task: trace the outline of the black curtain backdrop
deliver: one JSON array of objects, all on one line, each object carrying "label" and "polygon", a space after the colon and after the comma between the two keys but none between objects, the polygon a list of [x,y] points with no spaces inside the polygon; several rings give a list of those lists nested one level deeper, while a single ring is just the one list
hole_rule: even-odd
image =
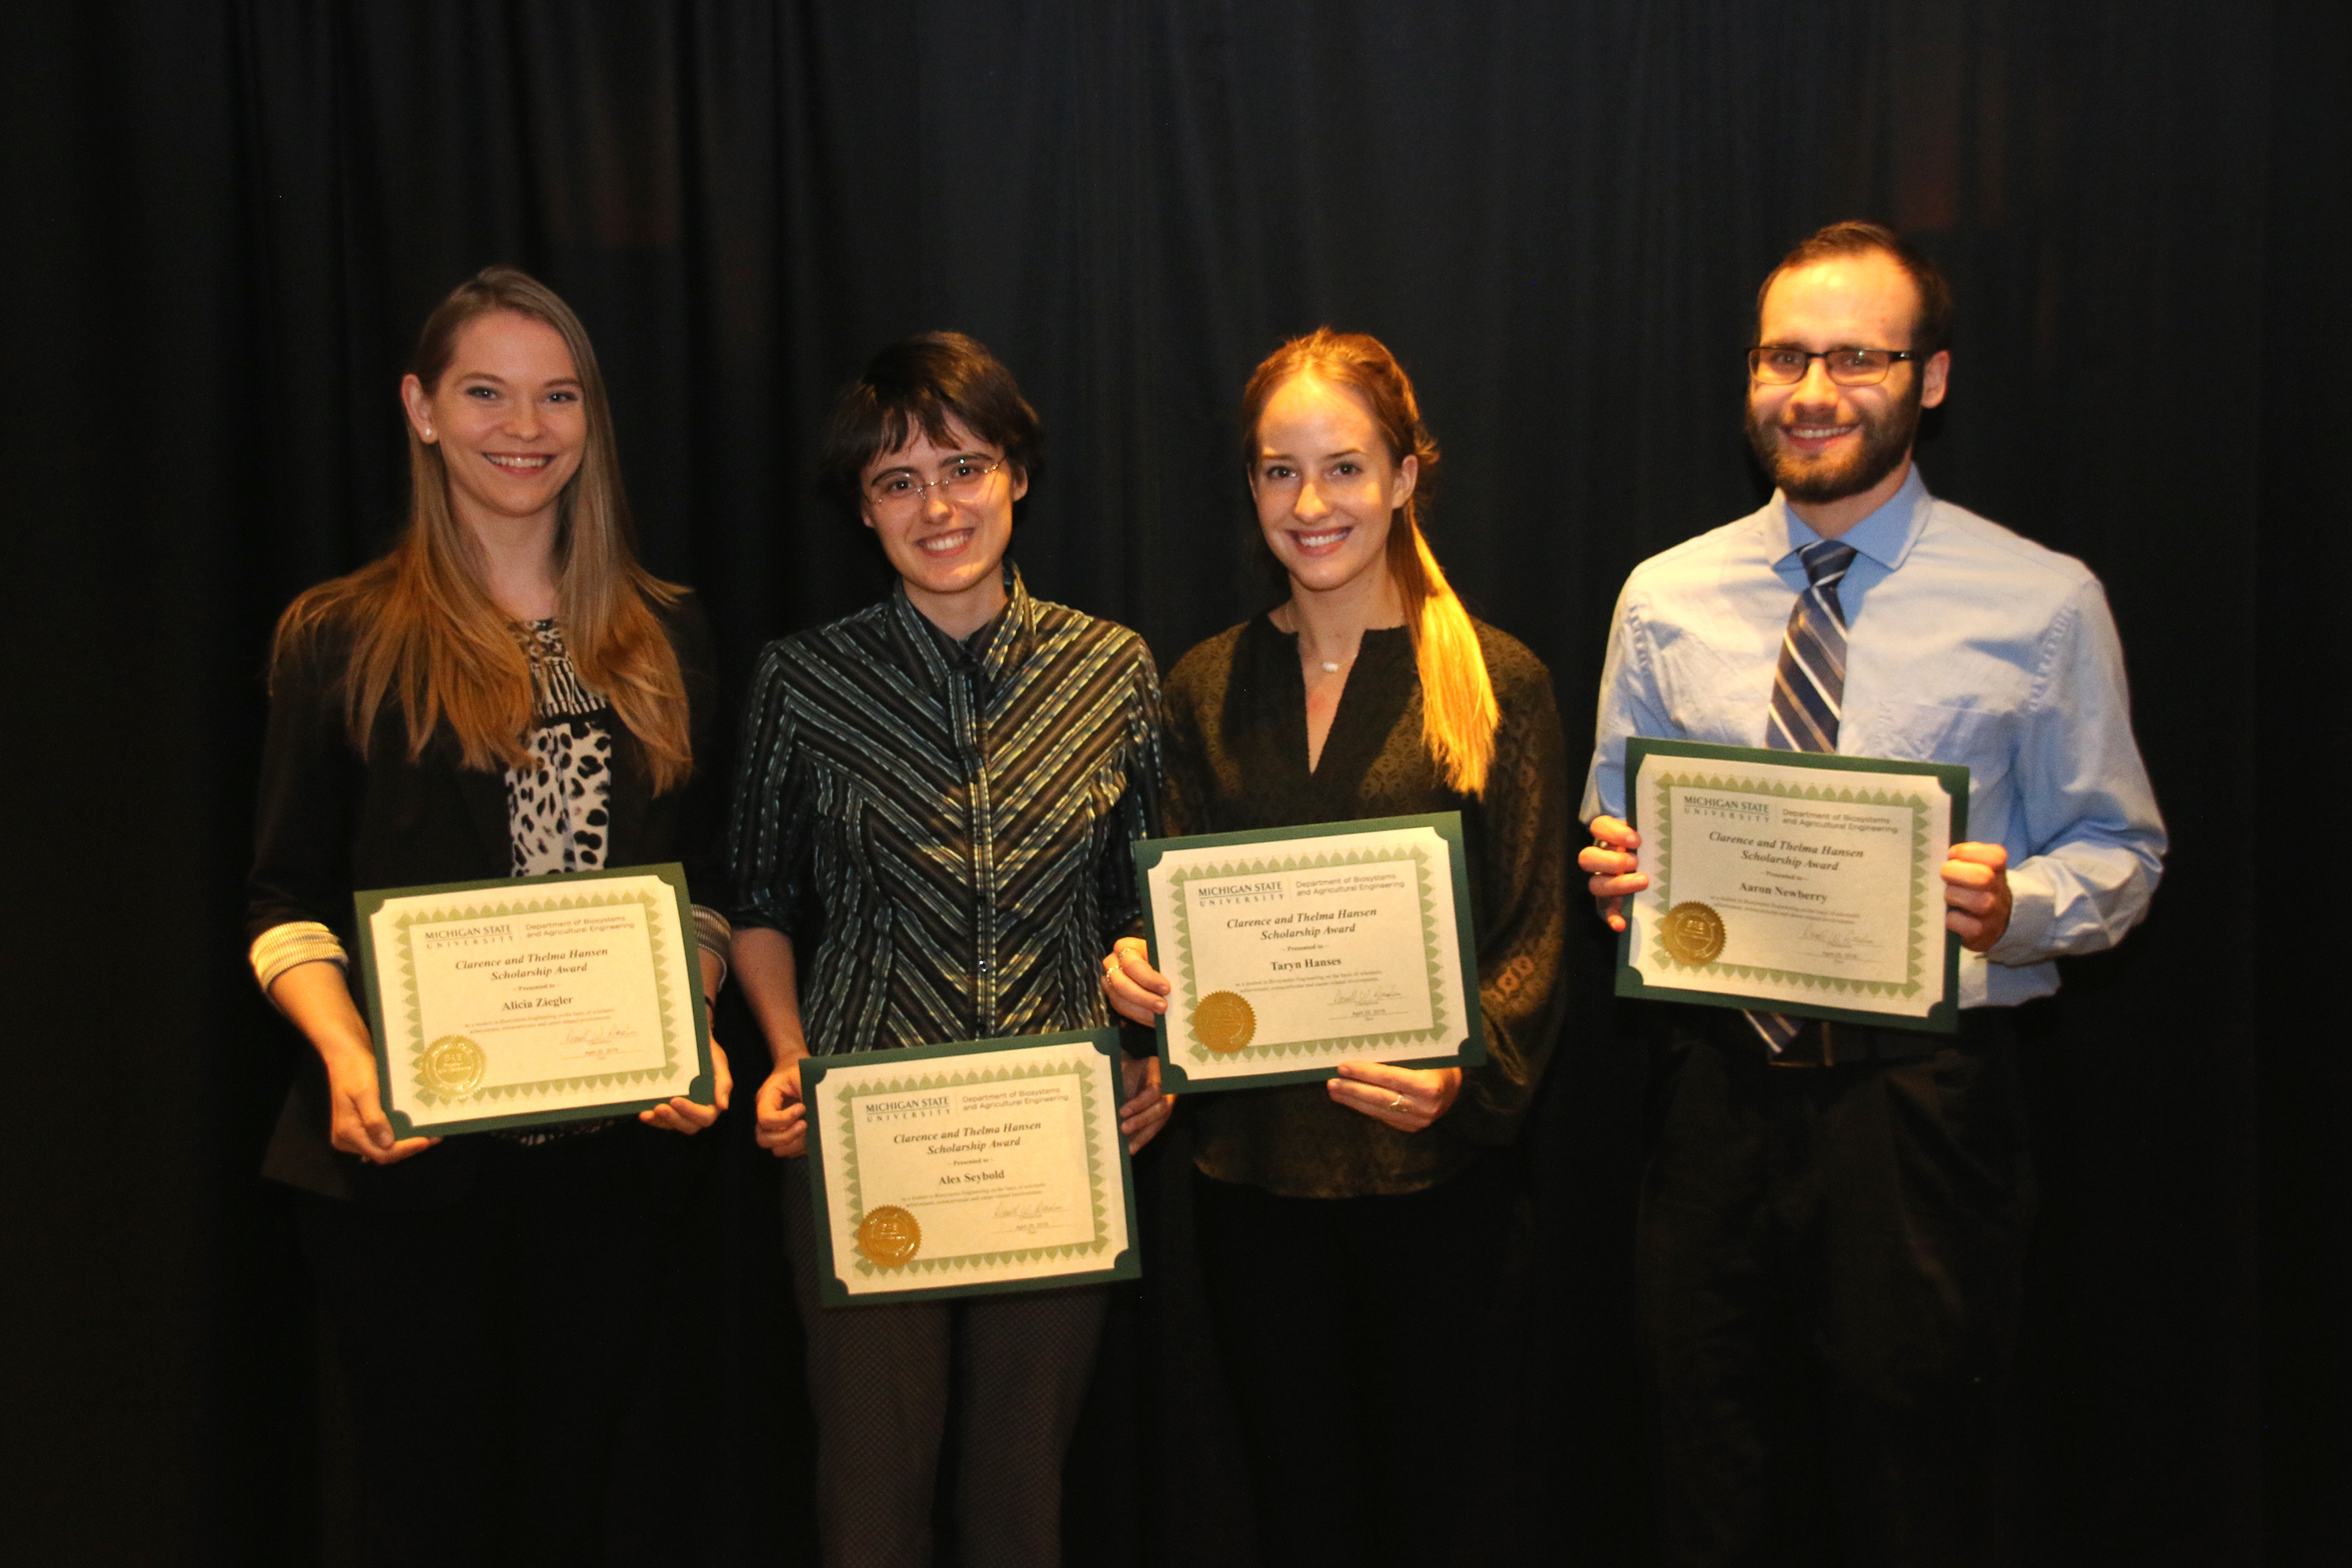
[{"label": "black curtain backdrop", "polygon": [[[2314,1022],[2343,921],[2340,833],[2282,824],[2276,800],[2328,807],[2344,700],[2352,27],[2334,3],[1563,0],[752,4],[84,2],[0,16],[0,231],[5,235],[9,904],[0,1539],[10,1560],[38,1563],[336,1563],[349,1552],[351,1429],[289,1237],[287,1200],[254,1174],[295,1045],[254,994],[236,940],[268,626],[291,594],[378,551],[404,504],[394,379],[425,310],[462,275],[499,259],[539,272],[581,310],[604,359],[649,563],[702,590],[738,676],[763,640],[866,603],[888,580],[863,534],[815,503],[805,473],[825,398],[886,338],[954,325],[995,346],[1043,410],[1052,446],[1015,550],[1036,591],[1138,626],[1163,661],[1257,606],[1230,415],[1246,370],[1280,337],[1327,321],[1382,335],[1414,372],[1447,460],[1433,542],[1471,605],[1550,662],[1572,735],[1589,727],[1608,608],[1633,563],[1759,500],[1737,424],[1754,286],[1786,244],[1830,218],[1878,215],[1924,240],[1961,300],[1952,395],[1921,453],[1937,490],[2088,561],[2107,583],[2130,656],[2139,731],[2177,844],[2153,918],[2118,953],[2079,963],[2028,1024],[2044,1213],[2032,1268],[2018,1542],[2032,1563],[2352,1562],[2343,1240],[2352,1197],[2343,1026]],[[1582,956],[1588,994],[1525,1141],[1532,1198],[1512,1343],[1403,1332],[1393,1374],[1491,1381],[1513,1395],[1491,1453],[1436,1458],[1427,1491],[1394,1506],[1457,1511],[1486,1562],[1645,1562],[1641,1407],[1630,1363],[1627,1282],[1641,1068],[1607,1003],[1600,943]],[[810,1561],[797,1335],[773,1234],[774,1173],[737,1114],[703,1153],[701,1228],[648,1251],[701,1306],[657,1415],[686,1436],[642,1460],[646,1560],[741,1564]],[[1118,1307],[1071,1474],[1076,1562],[1243,1563],[1245,1497],[1187,1264],[1180,1140],[1145,1163],[1150,1284]],[[719,1020],[747,1079],[762,1053],[735,1009]]]}]

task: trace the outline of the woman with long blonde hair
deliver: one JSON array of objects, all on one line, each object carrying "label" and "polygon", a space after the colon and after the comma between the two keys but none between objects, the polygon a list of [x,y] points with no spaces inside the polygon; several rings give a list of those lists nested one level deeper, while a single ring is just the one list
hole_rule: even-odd
[{"label": "woman with long blonde hair", "polygon": [[[1505,1155],[1529,1103],[1563,1012],[1558,970],[1566,927],[1568,811],[1561,732],[1547,670],[1522,644],[1466,614],[1422,529],[1440,457],[1402,367],[1377,339],[1324,330],[1284,343],[1255,370],[1242,402],[1243,456],[1261,539],[1287,580],[1284,602],[1187,652],[1165,685],[1168,832],[1196,835],[1453,810],[1464,816],[1488,1064],[1468,1069],[1347,1062],[1326,1081],[1203,1095],[1184,1109],[1192,1137],[1195,1212],[1211,1310],[1252,1465],[1263,1558],[1287,1564],[1444,1562],[1456,1515],[1451,1488],[1430,1493],[1426,1465],[1473,1450],[1476,1411],[1450,1342],[1475,1333],[1491,1305],[1514,1195]],[[1105,990],[1122,1016],[1146,1026],[1166,1010],[1170,986],[1139,937],[1128,937],[1105,959]]]},{"label": "woman with long blonde hair", "polygon": [[[715,776],[716,697],[710,637],[692,597],[635,563],[604,387],[584,330],[561,298],[522,272],[494,267],[458,286],[429,317],[402,385],[413,485],[408,524],[384,558],[298,596],[278,625],[248,900],[249,958],[258,984],[307,1043],[264,1173],[298,1189],[299,1230],[352,1391],[359,1433],[368,1559],[603,1561],[614,1445],[647,1355],[661,1238],[671,1219],[669,1134],[706,1129],[728,1100],[725,1057],[714,1041],[715,1104],[677,1099],[630,1118],[435,1139],[396,1139],[381,1105],[373,1046],[347,975],[355,890],[682,860],[699,897],[723,906],[723,783]],[[726,973],[727,921],[697,903],[701,984],[713,994]],[[682,1363],[686,1340],[675,1331],[661,1342]]]}]

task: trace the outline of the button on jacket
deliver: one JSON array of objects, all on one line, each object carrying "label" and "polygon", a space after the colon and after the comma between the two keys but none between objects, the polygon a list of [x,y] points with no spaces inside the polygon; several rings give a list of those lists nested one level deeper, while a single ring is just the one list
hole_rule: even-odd
[{"label": "button on jacket", "polygon": [[1111,1016],[1099,988],[1100,959],[1117,937],[1140,929],[1129,845],[1150,829],[1160,777],[1158,679],[1148,648],[1129,629],[1032,596],[1008,566],[1009,603],[996,619],[961,643],[949,639],[896,589],[887,600],[843,620],[771,643],[759,659],[749,700],[730,837],[739,925],[775,928],[794,939],[809,1049],[823,1054],[1104,1026]]}]

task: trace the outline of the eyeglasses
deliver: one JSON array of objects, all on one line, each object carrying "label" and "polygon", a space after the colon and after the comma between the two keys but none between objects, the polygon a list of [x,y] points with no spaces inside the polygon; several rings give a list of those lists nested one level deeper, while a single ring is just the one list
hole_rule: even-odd
[{"label": "eyeglasses", "polygon": [[929,481],[917,479],[911,469],[898,468],[880,474],[865,488],[869,503],[878,510],[903,511],[920,506],[934,486],[950,500],[966,501],[977,499],[986,479],[1004,465],[1003,458],[988,462],[971,455],[950,459],[942,465],[936,479]]},{"label": "eyeglasses", "polygon": [[1823,360],[1830,380],[1841,385],[1874,384],[1884,381],[1895,362],[1916,359],[1916,352],[1847,347],[1815,353],[1786,346],[1761,346],[1749,349],[1747,358],[1751,378],[1763,384],[1790,384],[1803,381],[1814,358]]}]

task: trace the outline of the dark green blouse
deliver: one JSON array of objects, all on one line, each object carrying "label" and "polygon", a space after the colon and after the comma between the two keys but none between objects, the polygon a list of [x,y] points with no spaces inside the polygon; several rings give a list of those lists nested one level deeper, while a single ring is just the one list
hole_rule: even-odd
[{"label": "dark green blouse", "polygon": [[1165,689],[1168,832],[1180,834],[1233,831],[1451,810],[1463,813],[1489,1063],[1466,1071],[1462,1094],[1447,1115],[1423,1132],[1403,1133],[1331,1102],[1321,1082],[1189,1096],[1180,1110],[1192,1123],[1198,1168],[1209,1176],[1294,1196],[1333,1197],[1413,1192],[1444,1180],[1488,1148],[1508,1143],[1524,1116],[1560,1025],[1570,826],[1561,731],[1548,670],[1520,642],[1482,623],[1476,629],[1502,715],[1496,758],[1483,801],[1453,792],[1423,746],[1422,693],[1409,633],[1402,628],[1366,632],[1317,767],[1307,770],[1305,695],[1296,640],[1264,616],[1192,647],[1170,675]]}]

